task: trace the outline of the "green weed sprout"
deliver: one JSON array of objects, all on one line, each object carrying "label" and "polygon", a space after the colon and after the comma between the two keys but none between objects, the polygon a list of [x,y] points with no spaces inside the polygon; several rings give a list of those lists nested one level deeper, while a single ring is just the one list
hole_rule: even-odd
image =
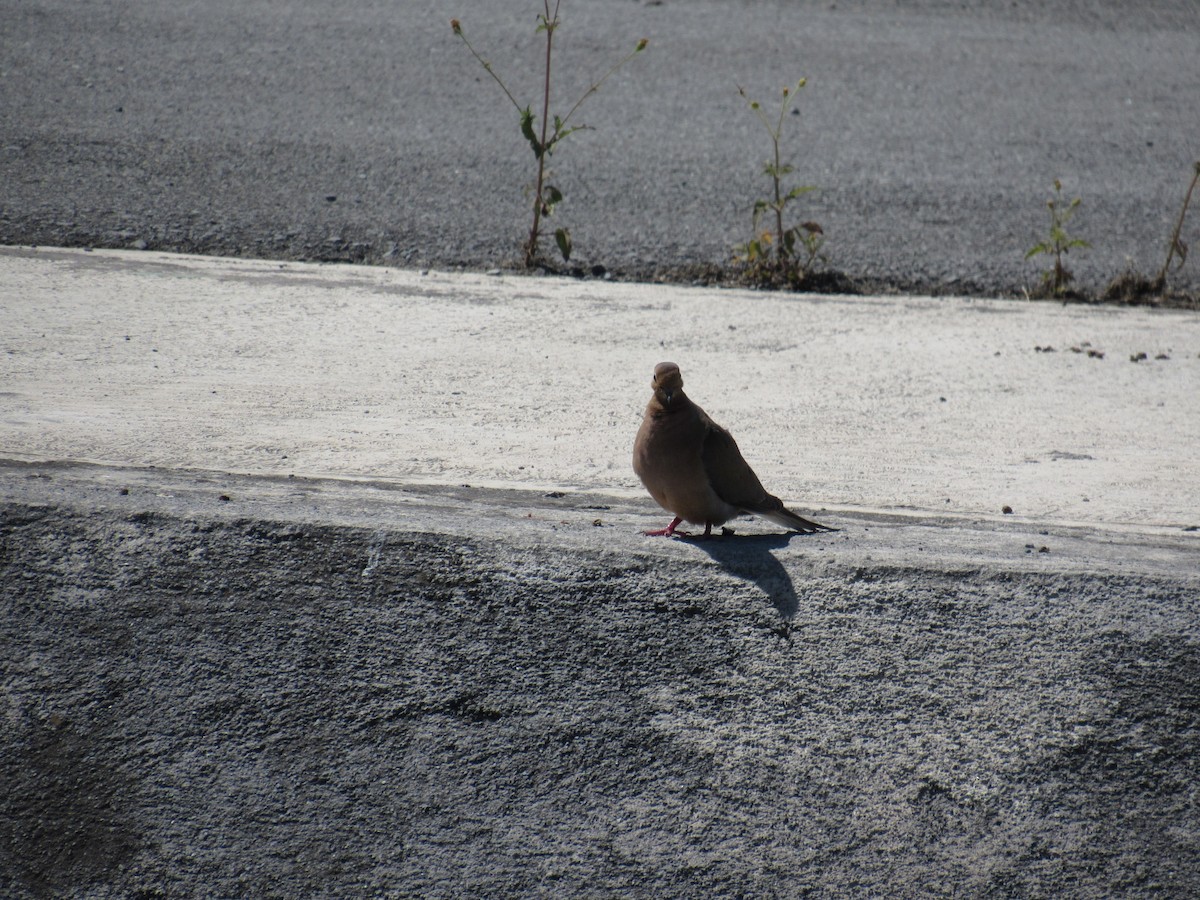
[{"label": "green weed sprout", "polygon": [[1062,205],[1061,191],[1062,187],[1060,180],[1056,178],[1053,183],[1055,194],[1047,203],[1050,216],[1050,228],[1047,240],[1039,243],[1026,252],[1025,258],[1029,259],[1042,254],[1054,256],[1054,267],[1043,272],[1042,279],[1042,290],[1045,296],[1061,297],[1065,295],[1073,275],[1063,262],[1063,257],[1073,248],[1090,248],[1088,241],[1070,237],[1066,228],[1081,203],[1081,198],[1074,198],[1066,206]]},{"label": "green weed sprout", "polygon": [[[518,112],[521,133],[528,142],[536,159],[536,173],[531,227],[524,248],[524,266],[534,266],[538,256],[540,231],[543,217],[549,217],[563,198],[562,190],[547,183],[546,162],[558,143],[574,132],[589,128],[585,125],[569,125],[571,118],[587,98],[598,91],[605,80],[645,48],[648,42],[645,38],[640,39],[632,52],[618,62],[588,88],[563,117],[550,115],[551,68],[554,34],[560,25],[559,8],[561,0],[556,0],[552,11],[549,0],[544,0],[544,12],[538,15],[536,33],[545,35],[542,105],[540,124],[531,104],[521,105],[488,61],[477,52],[465,35],[458,19],[451,19],[452,30],[464,43],[472,54],[499,86]],[[568,262],[573,248],[569,230],[563,226],[555,230],[555,241],[564,260]]]},{"label": "green weed sprout", "polygon": [[1167,276],[1170,265],[1174,256],[1179,255],[1179,262],[1176,268],[1181,267],[1186,261],[1188,250],[1187,244],[1182,241],[1181,234],[1184,221],[1194,189],[1200,180],[1200,161],[1196,161],[1194,165],[1193,177],[1186,192],[1181,210],[1169,243],[1167,256],[1153,284],[1154,291],[1160,292],[1165,289]]},{"label": "green weed sprout", "polygon": [[[793,287],[800,286],[818,259],[824,260],[821,251],[825,239],[822,227],[814,221],[806,221],[785,229],[785,213],[789,204],[799,197],[818,188],[808,185],[796,186],[784,192],[784,177],[794,172],[794,167],[782,162],[780,146],[785,116],[799,92],[807,83],[803,77],[793,86],[783,87],[778,119],[772,123],[758,102],[750,98],[739,84],[738,91],[763,124],[772,141],[773,158],[764,164],[763,171],[771,179],[773,187],[772,198],[754,202],[752,236],[746,243],[734,247],[737,261],[747,264],[751,275],[758,281],[781,279]],[[771,227],[761,228],[764,217],[768,217]]]}]

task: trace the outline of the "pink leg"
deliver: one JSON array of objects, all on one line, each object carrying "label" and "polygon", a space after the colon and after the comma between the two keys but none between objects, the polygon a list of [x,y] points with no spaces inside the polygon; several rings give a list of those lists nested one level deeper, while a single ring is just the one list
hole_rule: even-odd
[{"label": "pink leg", "polygon": [[666,528],[658,530],[651,530],[643,532],[645,536],[673,536],[676,534],[686,535],[689,533],[682,531],[676,531],[677,527],[682,521],[681,517],[676,516],[670,524]]}]

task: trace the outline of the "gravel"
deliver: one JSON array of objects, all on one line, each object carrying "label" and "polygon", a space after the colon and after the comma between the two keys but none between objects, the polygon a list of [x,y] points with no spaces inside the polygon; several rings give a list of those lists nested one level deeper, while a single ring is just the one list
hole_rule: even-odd
[{"label": "gravel", "polygon": [[[797,216],[823,224],[829,268],[859,290],[1015,295],[1037,286],[1042,265],[1023,256],[1048,230],[1045,204],[1055,178],[1083,201],[1072,231],[1093,245],[1067,259],[1089,297],[1128,268],[1152,276],[1159,268],[1200,144],[1193,101],[1199,86],[1200,30],[1190,0],[1153,2],[917,3],[638,2],[602,0],[564,6],[554,94],[564,106],[643,35],[651,44],[582,106],[579,121],[593,128],[571,136],[552,158],[555,179],[566,197],[558,215],[574,236],[573,269],[584,274],[599,265],[612,278],[690,282],[728,279],[733,245],[747,239],[752,204],[770,188],[759,168],[770,152],[768,137],[735,91],[739,83],[771,109],[775,92],[801,75],[810,79],[785,130],[784,157],[796,164],[795,180],[821,189],[800,199]],[[532,159],[507,100],[449,29],[451,14],[523,101],[538,95],[532,3],[504,0],[480,8],[432,12],[420,3],[361,2],[350,11],[326,0],[288,6],[228,0],[132,5],[109,0],[58,4],[0,2],[4,20],[0,173],[5,185],[0,242],[171,250],[208,254],[480,269],[516,266],[525,230]],[[1195,301],[1200,269],[1189,263],[1171,279],[1183,302]]]}]

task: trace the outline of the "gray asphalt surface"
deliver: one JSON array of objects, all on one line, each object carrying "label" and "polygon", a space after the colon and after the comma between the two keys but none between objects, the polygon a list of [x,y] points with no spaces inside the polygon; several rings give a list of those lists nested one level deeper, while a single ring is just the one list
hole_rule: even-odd
[{"label": "gray asphalt surface", "polygon": [[583,496],[126,468],[4,463],[0,475],[6,625],[0,637],[7,700],[0,888],[10,897],[340,896],[1192,897],[1200,887],[1195,787],[1200,711],[1194,536],[1154,537],[1101,529],[837,513],[841,533],[811,538],[764,534],[702,544],[645,539],[646,502]]},{"label": "gray asphalt surface", "polygon": [[[768,189],[759,168],[770,152],[766,135],[736,92],[739,83],[763,101],[802,75],[810,79],[784,140],[799,183],[821,187],[803,200],[802,215],[825,226],[830,267],[871,283],[951,292],[1014,293],[1037,284],[1039,267],[1022,257],[1046,233],[1045,201],[1055,178],[1083,202],[1074,230],[1094,247],[1069,257],[1082,285],[1096,290],[1130,264],[1149,275],[1158,268],[1200,145],[1200,29],[1192,0],[1145,2],[716,2],[594,0],[564,6],[555,94],[564,107],[643,35],[652,43],[583,107],[580,120],[594,129],[570,137],[552,160],[581,265],[647,278],[728,262],[732,245],[748,237],[752,203]],[[263,0],[198,0],[132,5],[112,0],[61,3],[2,0],[0,43],[0,243],[132,246],[217,254],[487,268],[514,262],[525,233],[532,155],[517,130],[515,111],[449,30],[453,14],[523,102],[538,96],[535,3],[519,0],[460,5],[312,0],[283,7]],[[1193,262],[1177,275],[1177,286],[1197,290],[1200,270]]]}]

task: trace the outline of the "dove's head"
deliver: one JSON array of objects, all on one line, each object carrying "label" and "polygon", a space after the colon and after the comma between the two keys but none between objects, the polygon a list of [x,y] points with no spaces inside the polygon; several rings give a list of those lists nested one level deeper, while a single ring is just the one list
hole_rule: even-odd
[{"label": "dove's head", "polygon": [[673,399],[682,395],[683,382],[679,368],[674,362],[661,362],[655,368],[652,384],[656,399],[666,408],[670,408]]}]

